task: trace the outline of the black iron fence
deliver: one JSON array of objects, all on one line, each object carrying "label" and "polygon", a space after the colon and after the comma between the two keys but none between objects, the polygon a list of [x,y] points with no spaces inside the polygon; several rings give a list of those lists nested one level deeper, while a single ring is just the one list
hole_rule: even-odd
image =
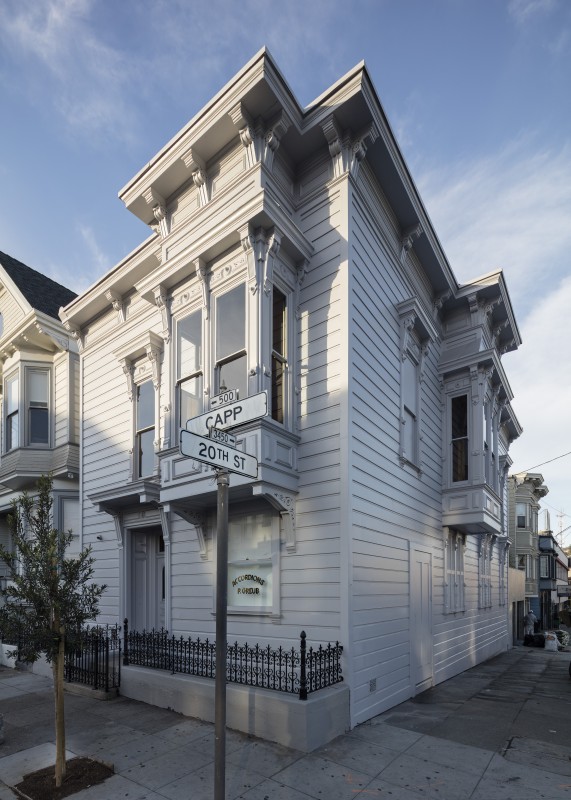
[{"label": "black iron fence", "polygon": [[[243,644],[227,644],[226,682],[297,694],[303,700],[307,699],[308,694],[333,685],[342,681],[341,658],[343,648],[339,643],[307,647],[306,632],[301,632],[299,649]],[[215,642],[208,639],[176,637],[164,629],[139,632],[129,630],[127,618],[123,627],[123,666],[134,665],[202,677],[215,678]]]},{"label": "black iron fence", "polygon": [[121,660],[121,629],[119,625],[113,626],[95,626],[84,629],[68,637],[64,671],[64,678],[67,682],[81,684],[91,688],[107,692],[120,686]]},{"label": "black iron fence", "polygon": [[[94,626],[67,633],[64,667],[64,681],[78,683],[99,690],[108,691],[119,687],[120,681],[122,639],[121,641],[121,626]],[[47,649],[48,642],[43,646],[36,634],[32,635],[32,631],[20,625],[18,629],[4,635],[0,631],[0,638],[6,645],[12,645],[16,653],[24,653],[29,640],[33,638],[35,650],[40,651]]]},{"label": "black iron fence", "polygon": [[[128,622],[125,618],[122,632],[120,626],[93,626],[67,635],[64,678],[67,682],[78,683],[98,690],[109,691],[120,686],[121,666],[132,665],[214,679],[216,672],[215,642],[207,639],[169,635],[165,629],[138,632],[129,630]],[[306,633],[301,631],[299,648],[273,648],[269,645],[232,643],[227,646],[226,680],[231,683],[296,694],[304,701],[310,693],[343,682],[341,663],[343,648],[339,643],[307,647]],[[22,649],[28,632],[21,628],[13,643],[16,650]]]}]

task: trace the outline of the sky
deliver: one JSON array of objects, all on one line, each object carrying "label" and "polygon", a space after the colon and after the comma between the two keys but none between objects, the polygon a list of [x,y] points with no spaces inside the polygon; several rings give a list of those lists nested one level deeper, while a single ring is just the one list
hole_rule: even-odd
[{"label": "sky", "polygon": [[0,0],[0,249],[76,291],[84,291],[149,235],[149,229],[125,209],[116,194],[262,46],[267,46],[301,104],[305,106],[363,59],[453,270],[461,283],[501,267],[504,272],[524,345],[503,358],[514,396],[512,405],[525,432],[511,447],[512,472],[539,471],[550,490],[541,507],[549,511],[551,527],[565,545],[571,544],[571,16],[571,0],[193,0]]}]

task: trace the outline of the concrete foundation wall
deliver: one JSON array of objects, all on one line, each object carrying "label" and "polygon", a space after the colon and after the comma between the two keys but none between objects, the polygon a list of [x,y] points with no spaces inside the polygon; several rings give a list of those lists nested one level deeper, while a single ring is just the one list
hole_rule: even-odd
[{"label": "concrete foundation wall", "polygon": [[[348,730],[350,726],[349,705],[349,688],[343,684],[325,689],[309,696],[308,701],[301,701],[297,696],[250,687],[229,684],[227,688],[227,727],[306,752],[310,752]],[[153,671],[131,666],[122,669],[120,695],[172,710],[213,723],[215,715],[215,681],[182,675],[173,675],[160,671]]]}]

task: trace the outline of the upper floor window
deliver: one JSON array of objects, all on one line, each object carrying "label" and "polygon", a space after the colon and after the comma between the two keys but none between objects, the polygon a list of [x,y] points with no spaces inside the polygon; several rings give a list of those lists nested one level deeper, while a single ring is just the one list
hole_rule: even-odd
[{"label": "upper floor window", "polygon": [[203,379],[202,350],[202,311],[198,310],[177,322],[177,378],[179,413],[179,426],[184,428],[188,420],[202,413]]},{"label": "upper floor window", "polygon": [[410,463],[419,466],[419,386],[418,365],[409,352],[402,362],[402,411],[401,424],[402,428],[401,441],[401,456]]},{"label": "upper floor window", "polygon": [[138,477],[147,477],[153,474],[154,470],[155,411],[155,393],[152,381],[146,381],[137,386],[136,393],[136,441],[135,445],[136,459],[136,471]]},{"label": "upper floor window", "polygon": [[516,503],[516,523],[518,528],[526,528],[527,520],[527,509],[525,503]]},{"label": "upper floor window", "polygon": [[48,408],[49,388],[49,373],[45,370],[29,369],[27,373],[27,402],[28,424],[28,438],[29,444],[49,444],[49,412]]},{"label": "upper floor window", "polygon": [[19,446],[19,376],[16,375],[6,381],[6,452]]},{"label": "upper floor window", "polygon": [[9,451],[16,448],[26,446],[48,446],[50,442],[50,369],[23,366],[5,381],[5,450]]},{"label": "upper floor window", "polygon": [[452,444],[452,481],[456,482],[468,480],[468,460],[469,450],[468,427],[468,398],[467,393],[451,398],[451,422]]},{"label": "upper floor window", "polygon": [[216,317],[215,358],[216,392],[220,392],[226,389],[238,389],[240,399],[248,396],[248,381],[246,339],[246,285],[242,283],[216,298]]},{"label": "upper floor window", "polygon": [[287,365],[287,338],[286,315],[286,296],[274,286],[272,301],[272,369],[271,398],[272,418],[280,423],[284,423],[285,391],[285,381]]}]

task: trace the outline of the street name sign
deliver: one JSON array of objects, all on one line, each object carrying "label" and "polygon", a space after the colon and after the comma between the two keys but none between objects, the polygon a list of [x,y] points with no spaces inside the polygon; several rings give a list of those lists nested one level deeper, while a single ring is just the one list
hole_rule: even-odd
[{"label": "street name sign", "polygon": [[181,430],[180,435],[180,452],[183,456],[188,457],[215,467],[256,479],[258,475],[258,464],[257,459],[250,455],[214,441],[209,438],[203,437],[189,431]]},{"label": "street name sign", "polygon": [[208,436],[211,428],[224,430],[238,426],[267,415],[268,411],[267,391],[263,391],[230,404],[215,408],[208,412],[187,421],[186,430],[200,436]]},{"label": "street name sign", "polygon": [[557,593],[559,597],[567,597],[571,596],[571,585],[559,585],[561,586],[557,586]]}]

